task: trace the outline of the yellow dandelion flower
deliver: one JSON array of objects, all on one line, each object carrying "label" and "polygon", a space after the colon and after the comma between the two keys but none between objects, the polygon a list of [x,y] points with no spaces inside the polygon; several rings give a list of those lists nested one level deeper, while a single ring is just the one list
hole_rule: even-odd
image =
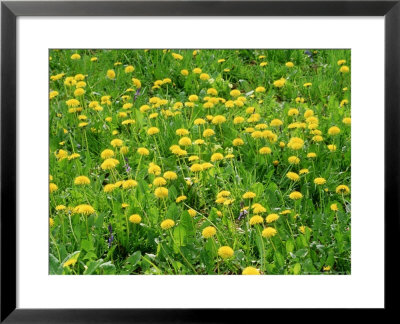
[{"label": "yellow dandelion flower", "polygon": [[139,224],[141,221],[141,216],[137,214],[134,214],[129,217],[129,221],[134,224]]},{"label": "yellow dandelion flower", "polygon": [[255,268],[250,266],[251,267],[246,267],[244,270],[243,268],[242,275],[260,275],[260,271],[259,270]]},{"label": "yellow dandelion flower", "polygon": [[326,183],[326,179],[322,178],[323,177],[319,177],[314,179],[314,184],[318,185],[322,185]]},{"label": "yellow dandelion flower", "polygon": [[89,215],[95,213],[95,209],[91,206],[86,204],[76,206],[73,210],[73,212],[78,214]]},{"label": "yellow dandelion flower", "polygon": [[234,251],[231,247],[227,246],[223,246],[218,249],[218,254],[221,258],[226,259],[230,258],[234,255]]},{"label": "yellow dandelion flower", "polygon": [[262,232],[262,236],[266,238],[270,238],[276,235],[277,234],[277,230],[275,228],[271,227],[266,227]]},{"label": "yellow dandelion flower", "polygon": [[266,222],[269,223],[271,223],[279,219],[279,215],[274,213],[273,214],[269,214],[266,218]]},{"label": "yellow dandelion flower", "polygon": [[348,186],[344,185],[340,185],[336,187],[336,193],[340,194],[344,194],[345,195],[350,193],[350,190]]},{"label": "yellow dandelion flower", "polygon": [[220,153],[214,153],[211,157],[211,161],[213,162],[222,160],[225,157]]},{"label": "yellow dandelion flower", "polygon": [[296,156],[291,156],[288,158],[288,162],[291,164],[298,164],[300,163],[300,159]]},{"label": "yellow dandelion flower", "polygon": [[164,178],[168,180],[173,180],[177,179],[177,174],[175,172],[171,171],[166,171],[163,175]]},{"label": "yellow dandelion flower", "polygon": [[171,219],[167,219],[163,221],[160,225],[163,230],[166,230],[172,228],[175,224],[175,222]]},{"label": "yellow dandelion flower", "polygon": [[151,127],[147,130],[147,134],[149,135],[153,135],[159,133],[159,129],[156,127]]},{"label": "yellow dandelion flower", "polygon": [[90,179],[88,177],[84,176],[79,176],[75,178],[74,183],[76,185],[85,185],[90,184]]},{"label": "yellow dandelion flower", "polygon": [[346,125],[351,125],[351,118],[350,117],[346,117],[344,118],[343,118],[342,122]]},{"label": "yellow dandelion flower", "polygon": [[226,108],[233,108],[235,105],[234,101],[230,100],[229,100],[227,101],[226,101],[224,105],[225,105]]},{"label": "yellow dandelion flower", "polygon": [[273,127],[278,127],[283,125],[283,122],[279,119],[274,119],[270,122],[270,126]]},{"label": "yellow dandelion flower", "polygon": [[206,121],[204,119],[200,118],[196,119],[195,118],[194,125],[202,125],[206,123]]},{"label": "yellow dandelion flower", "polygon": [[203,132],[203,136],[205,137],[209,137],[215,135],[215,133],[213,129],[205,129]]},{"label": "yellow dandelion flower", "polygon": [[119,161],[115,159],[111,158],[107,158],[109,159],[105,159],[103,163],[102,162],[101,167],[103,170],[107,170],[115,168],[119,163]]},{"label": "yellow dandelion flower", "polygon": [[144,156],[142,155],[147,155],[145,156],[149,155],[149,150],[143,147],[139,147],[141,148],[138,148],[137,152],[141,155]]},{"label": "yellow dandelion flower", "polygon": [[187,199],[188,198],[184,195],[182,195],[176,198],[176,203],[178,203]]},{"label": "yellow dandelion flower", "polygon": [[161,173],[161,168],[157,165],[153,163],[150,163],[149,165],[148,172],[149,174],[160,175]]},{"label": "yellow dandelion flower", "polygon": [[199,100],[198,96],[193,94],[194,95],[190,95],[189,97],[189,101],[191,102],[195,102]]},{"label": "yellow dandelion flower", "polygon": [[226,122],[226,118],[225,117],[221,115],[216,115],[218,116],[213,117],[212,122],[213,124],[218,125],[222,124],[222,123]]},{"label": "yellow dandelion flower", "polygon": [[123,189],[127,189],[135,187],[138,185],[137,181],[132,179],[129,179],[124,181],[123,180],[122,185]]},{"label": "yellow dandelion flower", "polygon": [[293,181],[298,181],[300,177],[297,173],[293,172],[288,172],[286,175],[286,177]]},{"label": "yellow dandelion flower", "polygon": [[259,153],[264,155],[265,154],[271,154],[272,152],[272,150],[268,147],[263,147],[259,149]]},{"label": "yellow dandelion flower", "polygon": [[196,74],[201,74],[202,73],[202,69],[200,68],[195,68],[191,71]]},{"label": "yellow dandelion flower", "polygon": [[70,99],[66,101],[67,106],[70,107],[77,107],[81,104],[80,103],[77,99]]},{"label": "yellow dandelion flower", "polygon": [[133,119],[129,119],[122,121],[122,123],[120,124],[125,125],[132,125],[136,123],[137,122]]},{"label": "yellow dandelion flower", "polygon": [[241,92],[239,91],[241,90],[235,89],[230,91],[230,95],[233,97],[237,97],[240,96]]},{"label": "yellow dandelion flower", "polygon": [[214,88],[210,88],[207,90],[207,94],[215,96],[218,95],[218,91]]},{"label": "yellow dandelion flower", "polygon": [[282,78],[273,82],[273,85],[278,88],[282,88],[285,84],[286,83],[286,79]]},{"label": "yellow dandelion flower", "polygon": [[197,163],[193,164],[190,168],[190,170],[193,172],[199,172],[203,170],[203,168],[201,164],[198,164]]},{"label": "yellow dandelion flower", "polygon": [[86,122],[82,122],[77,125],[80,127],[84,127],[88,125],[88,123]]},{"label": "yellow dandelion flower", "polygon": [[254,213],[257,214],[266,212],[266,210],[261,204],[257,203],[256,203],[251,206],[251,209],[252,207]]},{"label": "yellow dandelion flower", "polygon": [[256,197],[256,194],[253,192],[249,192],[251,191],[247,192],[244,194],[242,196],[243,199],[252,199]]},{"label": "yellow dandelion flower", "polygon": [[50,183],[49,186],[49,192],[52,193],[58,190],[58,186],[56,184],[52,183]]},{"label": "yellow dandelion flower", "polygon": [[52,99],[59,95],[59,92],[57,91],[51,91],[49,94],[49,99]]},{"label": "yellow dandelion flower", "polygon": [[257,93],[264,93],[266,90],[264,87],[260,86],[256,88],[255,91]]},{"label": "yellow dandelion flower", "polygon": [[183,56],[177,53],[171,53],[172,57],[177,60],[183,60]]},{"label": "yellow dandelion flower", "polygon": [[216,233],[216,229],[212,226],[207,226],[209,227],[205,227],[202,232],[202,236],[205,238],[209,238],[215,235]]},{"label": "yellow dandelion flower", "polygon": [[244,122],[246,120],[242,117],[238,116],[239,117],[235,117],[233,121],[234,124],[239,124]]},{"label": "yellow dandelion flower", "polygon": [[231,192],[226,190],[223,190],[217,194],[217,198],[224,197],[229,197],[231,194]]},{"label": "yellow dandelion flower", "polygon": [[131,65],[129,65],[125,67],[124,72],[127,73],[131,73],[136,69]]},{"label": "yellow dandelion flower", "polygon": [[76,153],[71,154],[69,157],[68,155],[68,160],[72,160],[77,158],[80,157],[80,154]]},{"label": "yellow dandelion flower", "polygon": [[192,145],[191,139],[188,137],[183,137],[179,140],[178,144],[179,142],[179,145],[184,146],[188,146]]},{"label": "yellow dandelion flower", "polygon": [[296,191],[292,191],[294,192],[290,193],[289,198],[293,200],[298,200],[302,198],[303,196],[300,192]]},{"label": "yellow dandelion flower", "polygon": [[64,268],[67,267],[71,266],[70,265],[74,266],[76,264],[77,260],[78,259],[72,258],[74,259],[70,259],[66,261],[63,265]]},{"label": "yellow dandelion flower", "polygon": [[333,126],[328,129],[328,134],[331,135],[335,135],[339,134],[341,130],[340,129],[340,128],[336,126]]},{"label": "yellow dandelion flower", "polygon": [[239,146],[244,145],[244,141],[240,138],[237,138],[233,140],[232,144],[235,146]]},{"label": "yellow dandelion flower", "polygon": [[180,136],[184,136],[189,134],[189,131],[187,129],[181,128],[182,129],[177,129],[175,133],[176,133],[176,135]]},{"label": "yellow dandelion flower", "polygon": [[156,188],[154,193],[157,198],[161,198],[162,199],[168,197],[168,189],[164,187],[159,187],[157,188]]},{"label": "yellow dandelion flower", "polygon": [[106,193],[112,192],[113,190],[117,188],[114,184],[107,184],[103,187],[103,191]]},{"label": "yellow dandelion flower", "polygon": [[72,53],[71,59],[73,60],[77,60],[81,59],[81,57],[78,53],[74,53],[73,55]]},{"label": "yellow dandelion flower", "polygon": [[251,216],[249,223],[251,225],[261,224],[265,221],[264,220],[261,216],[257,215],[256,215],[252,217]]},{"label": "yellow dandelion flower", "polygon": [[290,148],[294,150],[298,150],[302,148],[304,144],[304,140],[298,137],[292,137],[289,141],[287,145]]},{"label": "yellow dandelion flower", "polygon": [[108,70],[106,75],[107,75],[108,78],[113,80],[114,78],[115,80],[116,75],[115,71],[111,69],[109,70]]},{"label": "yellow dandelion flower", "polygon": [[59,152],[55,154],[57,159],[60,161],[68,157],[68,152],[64,150],[61,149],[57,151]]},{"label": "yellow dandelion flower", "polygon": [[200,159],[199,156],[195,155],[191,156],[187,159],[190,161],[190,162],[199,160]]},{"label": "yellow dandelion flower", "polygon": [[67,209],[66,208],[66,206],[64,205],[57,205],[55,209],[57,210],[55,211],[59,211]]},{"label": "yellow dandelion flower", "polygon": [[206,73],[202,73],[201,75],[200,73],[200,79],[204,81],[208,80],[209,78],[210,80],[210,76]]},{"label": "yellow dandelion flower", "polygon": [[141,82],[140,80],[136,78],[132,78],[132,82],[137,89],[141,88]]},{"label": "yellow dandelion flower", "polygon": [[328,144],[330,145],[327,145],[328,149],[332,152],[336,151],[337,148],[336,145],[332,144]]},{"label": "yellow dandelion flower", "polygon": [[339,210],[337,205],[338,204],[334,203],[330,205],[330,209],[333,211],[338,211]]},{"label": "yellow dandelion flower", "polygon": [[167,181],[162,177],[156,177],[153,181],[153,185],[156,186],[161,187],[159,186],[163,186],[167,184]]},{"label": "yellow dandelion flower", "polygon": [[120,139],[114,139],[109,143],[114,147],[121,147],[123,145],[123,141]]}]

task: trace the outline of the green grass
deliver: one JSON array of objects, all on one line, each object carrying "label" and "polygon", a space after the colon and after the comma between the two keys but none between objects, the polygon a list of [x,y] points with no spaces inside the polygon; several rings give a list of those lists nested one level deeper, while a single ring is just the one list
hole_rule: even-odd
[{"label": "green grass", "polygon": [[[50,77],[63,73],[58,80],[50,80],[50,90],[59,93],[50,99],[50,182],[58,187],[50,193],[50,243],[49,252],[50,274],[241,274],[246,267],[256,268],[262,274],[351,274],[351,255],[350,194],[336,193],[338,185],[350,186],[351,170],[351,127],[343,122],[343,118],[350,117],[351,73],[341,73],[338,60],[346,60],[345,66],[350,66],[350,50],[312,50],[312,59],[302,50],[199,50],[195,56],[192,50],[50,50]],[[174,180],[167,180],[168,197],[156,198],[153,180],[171,170],[179,176]],[[83,74],[85,94],[77,97],[78,105],[69,108],[66,101],[75,97],[76,84],[65,85],[65,78]],[[192,145],[180,148],[181,156],[173,153],[169,147],[179,144],[176,129],[188,129]],[[101,154],[105,149],[111,149],[119,163],[112,169],[103,170]],[[264,207],[262,224],[249,225],[254,214],[251,206],[256,203]],[[243,106],[238,101],[233,108],[226,108],[224,101],[238,100],[230,95],[232,89],[239,89]],[[191,172],[192,164],[210,162],[214,166],[200,172]],[[224,259],[217,253],[220,246],[229,246],[235,254]],[[287,146],[291,138],[300,138],[304,142],[298,150]],[[203,229],[210,226],[216,228],[216,234],[208,239],[202,236]],[[203,107],[205,97],[222,98],[210,108]],[[224,190],[231,192],[223,204],[216,202],[218,193]],[[198,67],[211,78],[204,81],[191,70]],[[91,183],[79,186],[73,182],[79,176],[86,176]],[[110,144],[113,139],[122,139],[125,153]],[[149,163],[154,163],[162,169],[159,175],[149,173]],[[200,97],[193,107],[184,106],[193,93]],[[274,228],[277,234],[268,238],[261,235],[266,227]],[[175,221],[171,229],[162,229],[160,225],[166,218]],[[75,207],[83,204],[92,206],[94,210],[84,214]],[[288,172],[298,173],[307,169],[296,182],[287,177]],[[135,187],[123,189],[123,181],[134,179],[138,182]],[[227,120],[220,125],[211,123],[214,116],[224,116]],[[247,120],[252,115],[248,107],[253,107],[260,120],[253,122]],[[139,224],[131,223],[128,218],[135,213],[142,217]],[[280,218],[268,224],[265,219],[269,214],[278,214]],[[204,138],[203,131],[207,128],[214,129],[215,136]],[[294,191],[302,193],[302,199],[292,200],[288,195]],[[154,81],[167,79],[172,81],[154,89]],[[136,87],[131,78],[141,80],[139,95],[135,97]],[[333,125],[340,128],[340,134],[331,135],[327,132]],[[284,125],[276,128],[270,125],[272,119],[280,119]],[[224,160],[210,161],[213,153],[222,153]],[[136,151],[140,147],[148,148],[149,155],[142,156]],[[300,164],[290,164],[287,159],[292,156],[300,158]],[[241,196],[249,191],[257,194],[254,199],[246,199]],[[258,152],[261,147],[269,147],[272,153],[263,155]],[[149,127],[158,127],[159,134],[147,135]],[[218,96],[206,95],[209,87],[218,90]],[[273,82],[282,78],[287,81],[280,89]],[[314,178],[326,178],[326,184],[315,185]],[[245,145],[233,146],[232,140],[241,138]],[[311,109],[316,120],[309,119],[303,114]],[[154,97],[166,100],[158,104],[148,103]],[[107,78],[107,70],[115,70],[115,79]],[[114,190],[106,193],[103,187],[114,183]],[[236,124],[232,121],[239,116],[244,117],[244,123]],[[134,66],[134,72],[124,73],[126,65]],[[263,137],[257,139],[255,131],[266,131]],[[123,120],[134,119],[134,124],[122,125]],[[71,60],[73,53],[80,53],[80,60]],[[205,125],[197,125],[193,122],[201,117]],[[195,139],[205,139],[205,144],[194,144]],[[171,53],[179,53],[183,60],[175,59]],[[319,130],[323,141],[314,141]],[[288,116],[294,107],[300,114]],[[309,152],[316,152],[316,158],[306,157]],[[187,200],[176,202],[176,198],[185,195]],[[248,212],[240,221],[239,214],[244,210]],[[110,96],[109,102],[101,102],[103,96]],[[189,71],[187,77],[181,74],[182,68]],[[265,88],[265,92],[254,92],[260,86]],[[336,150],[330,152],[329,144],[335,144]],[[94,109],[92,101],[97,101],[100,108]],[[338,211],[331,210],[331,204],[337,204]],[[284,64],[290,61],[295,65],[290,68]],[[181,102],[184,107],[177,109],[176,102]],[[149,111],[139,108],[149,104]],[[122,107],[131,102],[132,108]],[[196,155],[200,160],[189,160]],[[71,159],[73,153],[80,155]]]}]

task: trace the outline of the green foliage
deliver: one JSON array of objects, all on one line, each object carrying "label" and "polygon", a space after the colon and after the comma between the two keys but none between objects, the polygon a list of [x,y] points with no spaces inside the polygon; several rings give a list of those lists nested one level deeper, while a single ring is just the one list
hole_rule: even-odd
[{"label": "green foliage", "polygon": [[[351,196],[346,192],[336,192],[338,185],[351,185],[351,130],[350,123],[351,73],[340,73],[341,65],[350,66],[350,50],[256,50],[239,50],[142,50],[50,50],[50,152],[49,159],[51,175],[49,273],[53,275],[216,274],[241,274],[245,268],[254,267],[262,274],[288,274],[292,275],[321,274],[351,274]],[[166,179],[164,186],[168,191],[165,197],[157,194],[157,177],[162,177],[166,171],[175,172],[177,179]],[[108,168],[101,154],[106,149],[111,150],[118,163]],[[223,246],[229,246],[235,253],[225,259],[217,251]],[[191,138],[192,145],[178,145],[183,136]],[[86,176],[90,183],[83,184],[75,183],[78,176]],[[292,200],[290,194],[296,191],[302,194],[300,200]],[[255,215],[263,216],[263,224],[253,224]],[[262,231],[268,227],[277,230],[270,237]],[[174,221],[171,228],[160,226],[167,219]],[[297,150],[291,143],[298,137],[302,142]],[[288,172],[298,173],[298,180],[289,180]],[[277,219],[267,223],[266,215],[277,214]],[[205,129],[213,129],[214,135],[207,137],[203,134]],[[147,148],[149,155],[140,155],[137,148]],[[152,136],[147,132],[154,126],[160,131]],[[239,138],[243,140],[243,145],[234,146],[233,140]],[[314,178],[323,178],[327,181],[319,185],[314,182]],[[288,159],[294,156],[301,161],[292,165]],[[332,125],[340,128],[340,134],[332,134]],[[177,135],[177,129],[187,129],[187,135]],[[260,148],[270,147],[271,153],[262,154]],[[278,118],[283,124],[275,126],[270,122]],[[198,95],[198,100],[190,103],[190,95]],[[195,171],[194,164],[203,165],[202,171]],[[194,68],[200,68],[205,75],[194,73]],[[255,193],[255,197],[242,197],[247,192]],[[222,154],[223,160],[216,159],[215,153]],[[131,186],[127,185],[129,179],[137,181]],[[81,59],[70,59],[77,52]],[[207,170],[203,163],[212,163]],[[254,204],[263,207],[257,212]],[[131,65],[134,71],[124,69]],[[238,96],[231,90],[239,90]]]}]

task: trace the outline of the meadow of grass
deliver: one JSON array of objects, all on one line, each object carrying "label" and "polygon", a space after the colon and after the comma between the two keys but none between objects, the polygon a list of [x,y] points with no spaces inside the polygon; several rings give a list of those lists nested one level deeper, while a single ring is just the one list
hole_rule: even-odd
[{"label": "meadow of grass", "polygon": [[350,50],[50,50],[50,73],[49,130],[50,134],[49,255],[49,274],[351,274],[351,218],[350,181],[351,177]]}]

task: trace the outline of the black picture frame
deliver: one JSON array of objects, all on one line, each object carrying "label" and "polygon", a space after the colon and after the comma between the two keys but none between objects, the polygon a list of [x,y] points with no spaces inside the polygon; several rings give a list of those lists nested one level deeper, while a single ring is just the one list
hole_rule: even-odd
[{"label": "black picture frame", "polygon": [[[400,174],[399,170],[400,144],[399,138],[400,120],[400,1],[262,1],[103,1],[99,2],[77,1],[28,1],[5,1],[1,3],[1,224],[1,257],[0,261],[1,281],[1,323],[91,323],[162,322],[180,322],[184,323],[236,321],[241,310],[218,309],[211,311],[182,309],[178,310],[156,309],[23,309],[16,308],[17,295],[16,290],[16,189],[16,162],[16,126],[16,43],[17,39],[16,20],[18,16],[384,16],[385,22],[385,167],[385,201],[384,205],[385,229],[385,310],[393,310],[396,306],[394,295],[398,280],[397,270],[390,262],[398,257],[395,238],[399,237],[400,194],[399,190]],[[269,310],[251,310],[251,318],[263,318]],[[319,321],[325,321],[323,316]]]}]

